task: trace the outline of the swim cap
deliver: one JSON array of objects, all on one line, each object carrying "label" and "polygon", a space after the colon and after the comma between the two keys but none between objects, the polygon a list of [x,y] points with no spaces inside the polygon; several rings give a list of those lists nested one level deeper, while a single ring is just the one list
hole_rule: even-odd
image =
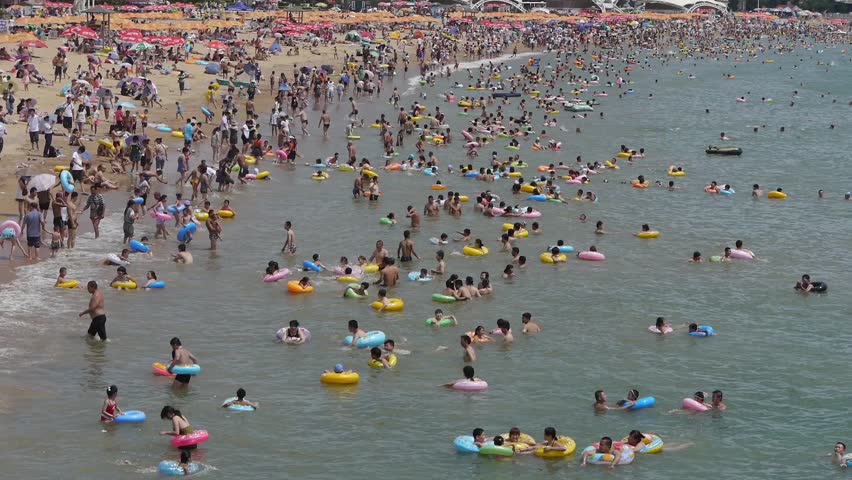
[{"label": "swim cap", "polygon": [[343,371],[344,369],[342,364],[336,364],[334,368],[335,373],[343,373]]}]

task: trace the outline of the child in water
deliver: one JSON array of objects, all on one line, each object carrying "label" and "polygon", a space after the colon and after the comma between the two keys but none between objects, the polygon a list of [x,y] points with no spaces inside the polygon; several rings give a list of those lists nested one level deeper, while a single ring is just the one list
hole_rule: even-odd
[{"label": "child in water", "polygon": [[109,423],[114,421],[116,417],[122,413],[117,404],[117,397],[118,391],[117,386],[111,385],[106,390],[107,397],[104,401],[102,408],[100,422]]},{"label": "child in water", "polygon": [[234,400],[223,403],[222,407],[226,408],[233,405],[244,406],[249,406],[256,410],[259,406],[255,403],[245,400],[246,392],[243,388],[239,388],[236,392],[236,400]]}]

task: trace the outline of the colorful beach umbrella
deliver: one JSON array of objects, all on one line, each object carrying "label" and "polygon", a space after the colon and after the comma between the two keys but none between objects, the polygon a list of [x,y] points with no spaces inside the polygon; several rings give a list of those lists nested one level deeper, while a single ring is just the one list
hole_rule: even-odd
[{"label": "colorful beach umbrella", "polygon": [[47,46],[44,42],[37,40],[28,40],[20,43],[20,46],[30,48],[47,48]]},{"label": "colorful beach umbrella", "polygon": [[218,50],[227,50],[228,46],[224,43],[220,41],[212,41],[207,45],[209,49]]},{"label": "colorful beach umbrella", "polygon": [[81,26],[72,26],[67,28],[59,35],[64,36],[78,36],[87,39],[91,40],[95,40],[99,38],[99,34],[90,28]]}]

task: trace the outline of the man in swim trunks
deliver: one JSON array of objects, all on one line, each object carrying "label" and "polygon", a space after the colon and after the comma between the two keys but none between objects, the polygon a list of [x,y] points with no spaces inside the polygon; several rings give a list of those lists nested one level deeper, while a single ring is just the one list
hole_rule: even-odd
[{"label": "man in swim trunks", "polygon": [[398,247],[397,256],[401,262],[408,262],[412,261],[412,255],[419,260],[419,257],[414,250],[414,244],[410,237],[411,231],[406,229],[403,233],[404,239],[400,242]]},{"label": "man in swim trunks", "polygon": [[283,252],[287,251],[290,256],[296,253],[295,235],[292,229],[292,225],[290,221],[286,221],[284,226],[286,234],[286,238],[285,243],[281,251]]},{"label": "man in swim trunks", "polygon": [[99,291],[97,282],[93,281],[89,281],[87,285],[87,290],[91,295],[87,309],[82,312],[77,316],[81,317],[89,313],[91,319],[91,323],[87,332],[92,339],[97,334],[102,341],[107,341],[107,336],[105,328],[106,319],[104,304],[104,299],[103,294]]},{"label": "man in swim trunks", "polygon": [[385,258],[383,262],[383,269],[382,267],[379,273],[380,277],[378,284],[383,287],[387,288],[391,288],[397,285],[399,278],[399,267],[396,266],[394,258]]},{"label": "man in swim trunks", "polygon": [[[197,362],[197,360],[191,352],[182,347],[182,343],[178,337],[173,337],[170,341],[170,345],[172,349],[172,360],[166,369],[170,374],[174,366],[191,366]],[[182,388],[187,387],[191,379],[191,375],[183,374],[176,374],[173,385],[175,387]]]},{"label": "man in swim trunks", "polygon": [[368,260],[369,263],[374,263],[379,265],[383,265],[385,257],[387,257],[389,254],[383,245],[383,241],[379,240],[376,243],[375,249],[374,251]]}]

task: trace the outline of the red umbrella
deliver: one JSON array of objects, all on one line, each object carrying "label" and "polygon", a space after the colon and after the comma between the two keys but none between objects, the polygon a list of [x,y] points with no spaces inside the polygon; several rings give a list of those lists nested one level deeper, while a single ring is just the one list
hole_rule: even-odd
[{"label": "red umbrella", "polygon": [[133,5],[123,5],[119,7],[119,10],[124,11],[138,11],[141,9],[137,6]]},{"label": "red umbrella", "polygon": [[30,48],[47,48],[47,46],[44,42],[37,40],[28,40],[20,43],[20,46]]},{"label": "red umbrella", "polygon": [[119,32],[118,37],[123,41],[128,41],[141,40],[143,36],[142,31],[135,29],[126,29]]},{"label": "red umbrella", "polygon": [[61,36],[79,36],[91,40],[99,39],[99,35],[93,30],[87,27],[79,26],[73,26],[65,29],[61,34]]},{"label": "red umbrella", "polygon": [[228,49],[228,46],[223,43],[224,42],[218,41],[212,41],[207,45],[209,49],[218,50],[224,50]]},{"label": "red umbrella", "polygon": [[161,44],[166,47],[170,47],[181,46],[185,44],[185,40],[180,37],[167,37],[162,39]]}]

